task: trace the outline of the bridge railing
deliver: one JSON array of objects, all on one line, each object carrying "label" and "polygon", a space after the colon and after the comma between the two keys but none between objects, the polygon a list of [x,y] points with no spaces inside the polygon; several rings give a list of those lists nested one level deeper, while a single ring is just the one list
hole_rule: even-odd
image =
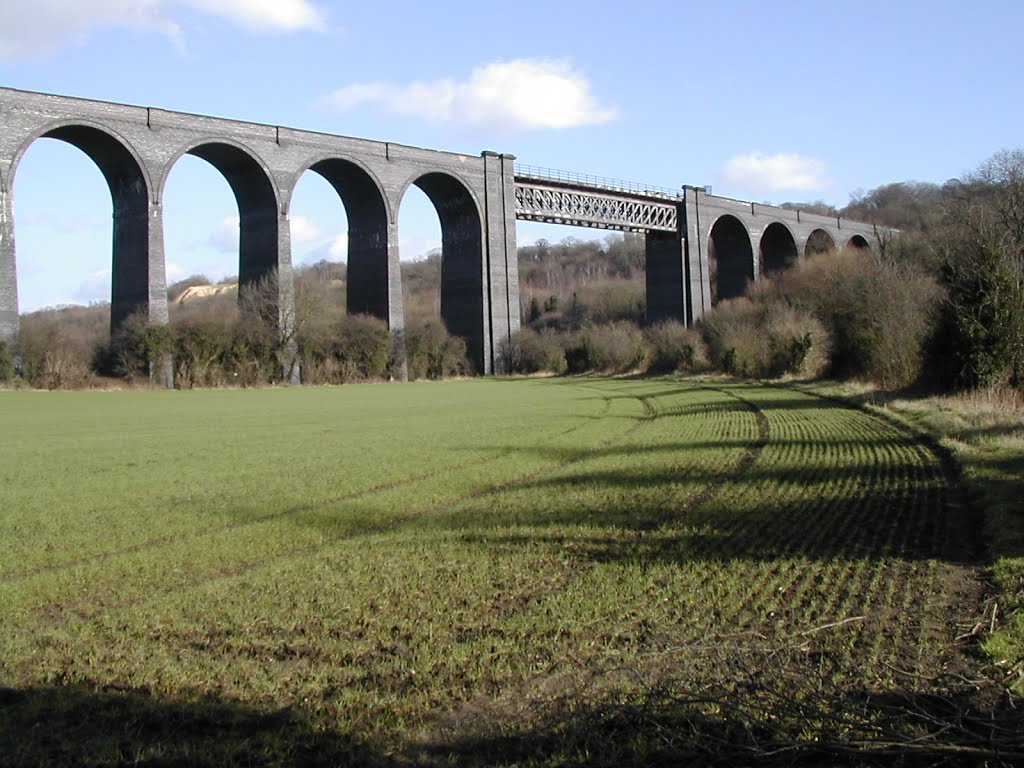
[{"label": "bridge railing", "polygon": [[584,186],[651,197],[678,199],[682,196],[682,190],[662,187],[606,177],[516,163],[513,168],[516,175],[533,179],[552,181],[570,185],[574,184]]}]

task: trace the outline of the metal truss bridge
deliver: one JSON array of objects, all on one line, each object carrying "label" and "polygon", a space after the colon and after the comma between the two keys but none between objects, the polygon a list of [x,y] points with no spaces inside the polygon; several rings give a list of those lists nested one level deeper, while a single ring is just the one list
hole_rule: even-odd
[{"label": "metal truss bridge", "polygon": [[678,231],[678,207],[682,200],[681,191],[642,185],[624,181],[516,164],[515,169],[515,215],[516,219],[636,232],[663,231]]}]

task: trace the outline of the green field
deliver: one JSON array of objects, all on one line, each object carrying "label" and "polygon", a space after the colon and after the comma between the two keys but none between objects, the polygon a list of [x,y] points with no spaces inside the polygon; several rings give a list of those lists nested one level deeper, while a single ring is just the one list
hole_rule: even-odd
[{"label": "green field", "polygon": [[0,393],[0,754],[4,765],[78,764],[219,765],[652,765],[692,758],[735,765],[756,759],[884,759],[898,743],[925,762],[953,755],[985,755],[970,729],[944,725],[933,707],[976,691],[977,649],[965,639],[984,612],[980,530],[950,465],[932,445],[885,418],[794,388],[720,381],[571,378],[231,391]]}]

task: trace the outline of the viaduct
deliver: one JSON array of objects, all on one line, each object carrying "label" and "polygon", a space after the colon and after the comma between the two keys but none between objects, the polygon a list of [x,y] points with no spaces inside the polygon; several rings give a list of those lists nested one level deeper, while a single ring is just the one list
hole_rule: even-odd
[{"label": "viaduct", "polygon": [[399,205],[410,184],[419,187],[436,207],[442,231],[441,315],[450,332],[465,339],[471,359],[480,373],[499,371],[501,343],[519,329],[520,315],[515,220],[532,220],[645,233],[647,320],[675,319],[691,325],[717,301],[742,295],[748,283],[789,266],[810,252],[849,245],[866,248],[877,245],[879,234],[873,225],[713,196],[703,189],[689,186],[673,191],[591,177],[555,173],[516,164],[512,155],[486,152],[473,156],[163,110],[0,88],[0,340],[14,340],[19,329],[12,186],[20,159],[32,143],[42,137],[66,141],[88,154],[105,177],[113,200],[111,329],[139,311],[155,324],[168,323],[162,204],[164,185],[176,161],[185,153],[202,158],[224,174],[239,208],[239,280],[243,287],[276,272],[279,321],[285,329],[294,309],[289,213],[295,183],[307,170],[320,174],[336,190],[349,218],[347,311],[378,316],[399,333],[404,327],[397,229]]}]

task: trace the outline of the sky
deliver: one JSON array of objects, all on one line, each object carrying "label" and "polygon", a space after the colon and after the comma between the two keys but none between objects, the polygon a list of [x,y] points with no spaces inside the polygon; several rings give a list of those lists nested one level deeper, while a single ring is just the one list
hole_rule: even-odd
[{"label": "sky", "polygon": [[[770,203],[823,200],[841,207],[856,193],[897,181],[943,182],[971,170],[997,151],[1024,146],[1024,46],[1018,44],[1024,9],[1020,0],[967,3],[946,0],[772,1],[597,0],[434,2],[320,0],[0,0],[0,86],[224,117],[472,154],[486,150],[513,153],[520,163],[678,188],[682,185],[711,185],[715,194]],[[29,147],[13,182],[20,310],[109,300],[111,202],[100,172],[82,152],[57,140],[41,139]],[[237,207],[225,180],[206,162],[186,155],[171,173],[164,196],[168,282],[201,273],[216,281],[237,272]],[[326,182],[309,172],[299,181],[292,207],[293,262],[345,259],[346,222],[343,206]],[[425,195],[413,188],[399,210],[401,258],[421,258],[441,242],[437,217]],[[604,237],[604,232],[519,222],[518,242]]]}]

